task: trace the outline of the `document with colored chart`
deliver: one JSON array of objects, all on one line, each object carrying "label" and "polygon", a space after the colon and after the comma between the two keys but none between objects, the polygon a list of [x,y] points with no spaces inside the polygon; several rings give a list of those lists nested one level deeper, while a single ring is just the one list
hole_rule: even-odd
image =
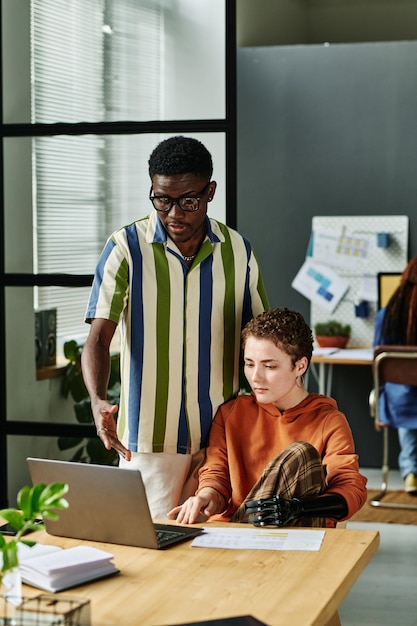
[{"label": "document with colored chart", "polygon": [[318,263],[308,256],[291,284],[291,286],[311,301],[330,313],[333,312],[349,288],[349,282],[338,274],[332,269],[326,265]]}]

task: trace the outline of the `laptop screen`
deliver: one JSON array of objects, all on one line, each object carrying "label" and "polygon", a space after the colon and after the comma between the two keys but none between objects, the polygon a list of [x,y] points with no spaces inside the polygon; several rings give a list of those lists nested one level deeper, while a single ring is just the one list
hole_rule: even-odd
[{"label": "laptop screen", "polygon": [[385,307],[392,295],[399,285],[401,280],[402,272],[379,272],[378,275],[378,309]]}]

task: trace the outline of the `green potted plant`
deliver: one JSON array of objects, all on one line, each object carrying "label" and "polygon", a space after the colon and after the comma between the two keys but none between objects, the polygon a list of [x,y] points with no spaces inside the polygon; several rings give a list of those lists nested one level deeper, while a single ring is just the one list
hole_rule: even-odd
[{"label": "green potted plant", "polygon": [[319,322],[315,324],[314,329],[316,340],[320,347],[326,347],[345,348],[350,338],[351,330],[351,326],[348,324],[345,325],[336,320],[331,320],[324,322]]},{"label": "green potted plant", "polygon": [[[81,356],[83,345],[73,340],[64,343],[64,354],[68,361],[63,377],[61,390],[64,397],[71,396],[74,401],[74,410],[77,421],[81,424],[90,424],[94,422],[89,395],[84,383],[81,367]],[[76,448],[70,461],[87,462],[109,465],[115,465],[118,461],[118,454],[114,449],[106,450],[99,438],[92,439],[79,437],[58,437],[58,447],[62,451]],[[118,353],[112,353],[110,375],[107,394],[107,399],[113,404],[119,404],[120,394],[120,372],[119,367],[120,359]]]},{"label": "green potted plant", "polygon": [[55,510],[68,508],[68,503],[63,497],[68,490],[68,484],[59,482],[47,485],[40,483],[33,486],[24,486],[17,495],[17,502],[18,508],[7,508],[0,510],[0,518],[11,526],[16,532],[13,538],[8,540],[0,533],[0,552],[2,556],[2,566],[0,572],[0,584],[7,572],[17,569],[19,564],[18,552],[19,541],[29,546],[36,545],[34,541],[22,539],[27,532],[44,529],[43,524],[36,523],[39,518],[55,520],[59,517]]}]

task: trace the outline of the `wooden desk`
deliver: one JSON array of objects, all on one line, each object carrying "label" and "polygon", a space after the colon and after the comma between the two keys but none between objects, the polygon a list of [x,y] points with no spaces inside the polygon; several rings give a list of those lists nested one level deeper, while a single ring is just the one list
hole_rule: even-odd
[{"label": "wooden desk", "polygon": [[[313,375],[318,385],[319,393],[329,396],[332,396],[332,386],[333,366],[336,365],[364,365],[368,366],[373,364],[373,348],[355,349],[351,349],[347,348],[328,355],[317,355],[313,353],[310,367]],[[315,365],[318,365],[318,374],[315,368]],[[308,387],[308,379],[306,385]]]},{"label": "wooden desk", "polygon": [[[121,571],[116,577],[93,582],[65,592],[91,599],[92,626],[166,626],[250,614],[270,626],[322,626],[328,624],[339,624],[337,610],[354,583],[377,550],[379,543],[379,532],[365,530],[327,529],[321,548],[318,552],[219,549],[211,548],[192,548],[190,542],[162,551],[90,542],[86,542],[114,553],[114,562]],[[79,544],[77,540],[53,537],[42,531],[32,535],[36,541],[68,547]],[[40,591],[24,585],[24,595],[36,595]]]}]

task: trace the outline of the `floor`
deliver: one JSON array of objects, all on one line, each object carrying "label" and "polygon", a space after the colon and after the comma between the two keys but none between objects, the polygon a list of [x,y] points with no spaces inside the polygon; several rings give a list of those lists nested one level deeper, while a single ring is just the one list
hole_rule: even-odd
[{"label": "floor", "polygon": [[[341,606],[339,612],[342,626],[417,626],[417,526],[392,524],[381,524],[354,522],[347,522],[347,528],[362,528],[380,530],[380,546],[378,551],[362,574]],[[368,488],[379,489],[381,482],[381,472],[377,469],[361,469],[361,473],[368,477]],[[389,487],[395,489],[402,488],[403,484],[398,471],[391,470],[389,477]]]}]

